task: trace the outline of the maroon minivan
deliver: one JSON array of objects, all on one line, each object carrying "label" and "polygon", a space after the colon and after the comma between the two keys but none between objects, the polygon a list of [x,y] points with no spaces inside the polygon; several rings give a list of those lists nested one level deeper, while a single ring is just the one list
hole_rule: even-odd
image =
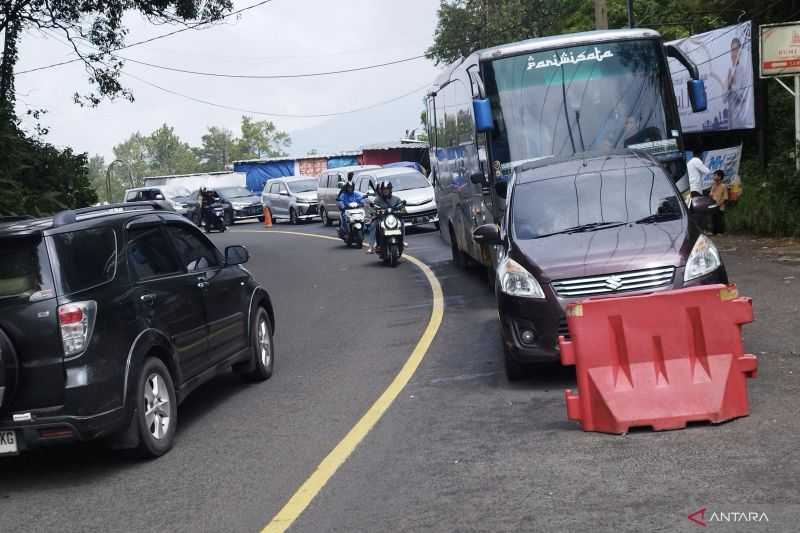
[{"label": "maroon minivan", "polygon": [[498,245],[496,292],[503,335],[506,372],[511,381],[524,377],[527,363],[558,359],[557,340],[559,335],[568,335],[564,310],[568,304],[585,298],[637,294],[711,283],[728,283],[727,274],[717,248],[690,219],[688,210],[678,190],[656,160],[644,154],[626,152],[609,155],[542,160],[517,167],[510,183],[499,185],[501,197],[505,192],[507,207],[502,227],[487,225],[475,229],[474,238],[480,243]]}]

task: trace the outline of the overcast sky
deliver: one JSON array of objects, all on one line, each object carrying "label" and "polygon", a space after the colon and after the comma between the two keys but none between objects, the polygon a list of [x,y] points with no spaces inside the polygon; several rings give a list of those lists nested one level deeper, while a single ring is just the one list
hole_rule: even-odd
[{"label": "overcast sky", "polygon": [[[188,31],[122,52],[127,57],[171,67],[234,74],[288,74],[327,71],[386,62],[421,54],[431,45],[439,0],[277,0],[203,30]],[[79,62],[66,66],[18,76],[16,81],[19,115],[29,108],[47,108],[43,122],[49,129],[48,142],[113,159],[112,147],[137,131],[147,134],[164,123],[174,126],[181,139],[196,146],[208,126],[224,126],[238,133],[242,113],[215,108],[163,92],[125,76],[122,81],[134,92],[136,102],[105,102],[93,110],[71,103],[74,91],[88,92],[89,86],[84,68]],[[127,62],[125,71],[174,91],[212,102],[269,113],[292,114],[322,114],[351,110],[394,98],[432,83],[438,71],[431,62],[424,59],[379,69],[319,78],[283,80],[252,80],[211,78],[161,71]],[[359,144],[398,140],[405,130],[418,126],[423,90],[393,103],[365,112],[329,119],[268,118],[296,138],[293,155],[315,148],[325,151],[357,148]],[[48,35],[30,31],[23,39],[17,71],[74,58],[65,44]],[[175,27],[151,25],[134,13],[127,18],[129,43],[171,31]],[[254,4],[257,0],[235,0],[235,10]]]}]

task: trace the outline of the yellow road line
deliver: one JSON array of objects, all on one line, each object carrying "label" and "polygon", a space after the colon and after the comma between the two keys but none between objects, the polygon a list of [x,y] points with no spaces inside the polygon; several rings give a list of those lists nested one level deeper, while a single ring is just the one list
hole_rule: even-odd
[{"label": "yellow road line", "polygon": [[[438,331],[444,315],[444,301],[442,287],[432,270],[420,260],[412,256],[404,255],[406,259],[422,271],[431,287],[433,299],[431,315],[427,326],[413,351],[393,381],[348,433],[321,462],[316,469],[265,527],[261,533],[281,533],[287,530],[299,517],[336,472],[373,428],[406,386],[421,363]],[[306,236],[334,240],[340,240],[333,237],[314,234],[275,230],[243,230],[255,233],[277,233]]]}]

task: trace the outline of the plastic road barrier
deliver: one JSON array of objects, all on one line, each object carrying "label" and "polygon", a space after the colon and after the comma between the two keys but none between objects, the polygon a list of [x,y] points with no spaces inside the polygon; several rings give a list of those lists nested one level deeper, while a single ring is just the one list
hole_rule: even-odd
[{"label": "plastic road barrier", "polygon": [[273,221],[271,216],[271,212],[269,208],[264,206],[263,211],[264,225],[268,227],[270,227],[273,225]]},{"label": "plastic road barrier", "polygon": [[649,426],[656,430],[678,429],[693,421],[719,422],[748,415],[747,378],[756,376],[757,360],[755,356],[743,353],[741,326],[753,320],[751,299],[739,296],[735,286],[711,285],[638,296],[590,299],[567,307],[567,318],[571,340],[559,339],[562,365],[576,365],[578,392],[565,390],[568,419],[580,422],[583,430],[626,434],[631,427]]}]

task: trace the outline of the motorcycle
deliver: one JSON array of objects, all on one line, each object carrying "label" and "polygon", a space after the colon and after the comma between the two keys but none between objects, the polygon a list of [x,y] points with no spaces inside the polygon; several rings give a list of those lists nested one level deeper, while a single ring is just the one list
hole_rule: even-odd
[{"label": "motorcycle", "polygon": [[206,233],[216,230],[222,232],[226,232],[226,224],[224,214],[224,206],[220,203],[216,202],[205,207],[203,214],[203,220]]},{"label": "motorcycle", "polygon": [[339,235],[349,248],[354,244],[359,248],[363,248],[365,218],[366,214],[364,208],[355,202],[350,202],[347,206],[344,216],[348,226],[339,228]]},{"label": "motorcycle", "polygon": [[403,229],[404,223],[400,215],[403,212],[406,202],[401,202],[395,206],[386,208],[375,207],[376,219],[372,222],[377,224],[376,235],[377,252],[380,258],[385,264],[393,267],[397,266],[399,258],[402,256],[404,249]]}]

